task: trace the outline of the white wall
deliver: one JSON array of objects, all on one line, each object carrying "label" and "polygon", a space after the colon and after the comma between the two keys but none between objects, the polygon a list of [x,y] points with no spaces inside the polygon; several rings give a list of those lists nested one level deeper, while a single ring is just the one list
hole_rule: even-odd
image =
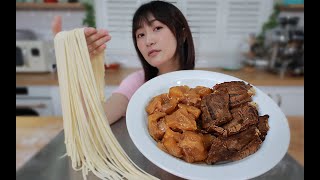
[{"label": "white wall", "polygon": [[49,11],[37,10],[33,11],[29,10],[18,10],[20,11],[16,11],[16,29],[29,29],[35,32],[35,33],[39,39],[48,40],[52,40],[53,36],[52,37],[51,26],[51,22],[54,16],[58,15],[62,16],[62,25],[64,30],[72,29],[75,28],[82,27],[82,21],[86,12],[79,10],[47,10]]}]

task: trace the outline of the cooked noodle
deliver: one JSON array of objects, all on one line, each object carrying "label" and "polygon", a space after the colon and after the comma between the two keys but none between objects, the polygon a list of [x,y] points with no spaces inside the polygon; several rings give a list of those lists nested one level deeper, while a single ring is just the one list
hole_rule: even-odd
[{"label": "cooked noodle", "polygon": [[67,154],[71,158],[73,170],[82,170],[83,176],[85,180],[89,170],[92,171],[96,176],[102,179],[158,179],[147,173],[141,169],[130,159],[116,139],[111,129],[103,107],[105,102],[104,89],[105,85],[104,78],[104,52],[90,60],[89,54],[83,28],[79,28],[69,31],[63,31],[58,33],[55,37],[54,42],[57,65],[60,95],[61,99],[66,150]]}]

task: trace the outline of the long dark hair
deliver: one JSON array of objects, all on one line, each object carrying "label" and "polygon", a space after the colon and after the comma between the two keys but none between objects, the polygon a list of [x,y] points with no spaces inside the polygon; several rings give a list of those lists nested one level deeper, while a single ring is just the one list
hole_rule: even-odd
[{"label": "long dark hair", "polygon": [[145,75],[145,82],[157,76],[158,72],[157,68],[150,65],[144,58],[137,46],[136,33],[138,29],[144,22],[148,22],[148,16],[153,15],[155,19],[168,26],[176,38],[177,42],[177,47],[175,55],[179,57],[179,70],[185,70],[194,69],[195,63],[195,53],[192,35],[187,21],[182,13],[178,8],[171,4],[167,2],[159,1],[151,1],[151,2],[141,5],[137,10],[134,15],[133,19],[132,32],[132,36],[134,41],[134,45],[138,55],[143,67]]}]

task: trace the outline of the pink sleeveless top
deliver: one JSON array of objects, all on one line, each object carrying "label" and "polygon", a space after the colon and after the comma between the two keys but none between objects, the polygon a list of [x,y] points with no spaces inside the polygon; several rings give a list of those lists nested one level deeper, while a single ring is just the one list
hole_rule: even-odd
[{"label": "pink sleeveless top", "polygon": [[124,79],[121,82],[119,86],[113,93],[119,93],[124,95],[130,100],[132,96],[136,91],[139,87],[143,85],[145,81],[144,75],[144,71],[143,70],[139,70],[139,71],[134,72],[129,75]]}]

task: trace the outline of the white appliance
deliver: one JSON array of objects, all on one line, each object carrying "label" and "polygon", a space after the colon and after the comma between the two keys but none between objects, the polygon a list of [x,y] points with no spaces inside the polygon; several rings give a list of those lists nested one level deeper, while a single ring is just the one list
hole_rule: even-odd
[{"label": "white appliance", "polygon": [[16,87],[16,116],[53,116],[54,114],[54,107],[53,100],[51,96],[51,91],[49,86],[19,86],[21,87]]},{"label": "white appliance", "polygon": [[54,62],[53,43],[49,41],[37,40],[16,40],[16,72],[49,72],[53,70]]}]

